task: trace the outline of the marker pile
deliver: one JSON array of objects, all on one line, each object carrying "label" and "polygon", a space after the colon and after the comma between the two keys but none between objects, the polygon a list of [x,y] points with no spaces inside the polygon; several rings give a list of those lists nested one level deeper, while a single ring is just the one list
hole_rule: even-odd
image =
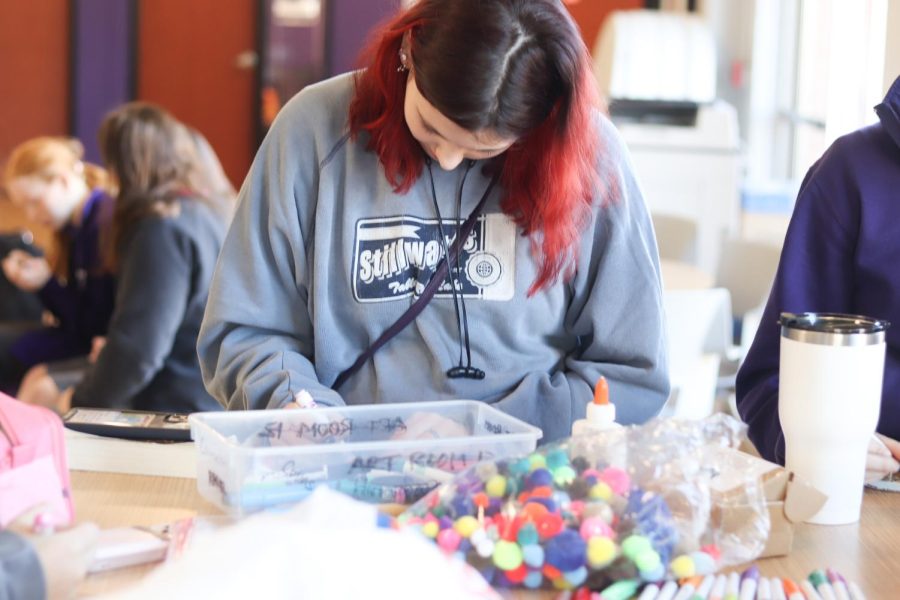
[{"label": "marker pile", "polygon": [[849,582],[834,569],[814,570],[807,578],[797,582],[787,578],[770,578],[762,576],[755,564],[742,573],[733,572],[729,574],[710,575],[656,583],[644,583],[637,579],[623,580],[615,583],[596,593],[584,587],[561,597],[557,600],[628,600],[632,598],[639,600],[865,600],[865,596],[856,583]]}]

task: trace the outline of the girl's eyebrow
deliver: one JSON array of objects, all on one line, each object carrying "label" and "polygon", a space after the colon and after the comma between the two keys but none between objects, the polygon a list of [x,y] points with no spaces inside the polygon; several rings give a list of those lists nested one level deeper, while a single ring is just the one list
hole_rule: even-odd
[{"label": "girl's eyebrow", "polygon": [[417,113],[421,122],[426,130],[430,133],[432,133],[444,139],[444,136],[428,123],[421,113],[417,107]]},{"label": "girl's eyebrow", "polygon": [[[421,113],[417,106],[416,110],[422,124],[427,131],[444,139],[447,137],[444,136],[431,125],[428,122]],[[471,151],[483,153],[490,153],[505,150],[508,146],[505,144],[500,146],[491,148],[469,148]]]}]

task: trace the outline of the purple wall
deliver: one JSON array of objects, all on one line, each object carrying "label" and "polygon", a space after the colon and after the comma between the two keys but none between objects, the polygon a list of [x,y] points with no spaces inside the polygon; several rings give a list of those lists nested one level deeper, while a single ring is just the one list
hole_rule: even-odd
[{"label": "purple wall", "polygon": [[357,57],[373,26],[392,14],[400,5],[400,0],[330,0],[328,21],[331,35],[328,42],[329,54],[329,75],[334,75],[352,70],[357,67]]},{"label": "purple wall", "polygon": [[[96,134],[103,117],[108,111],[133,98],[134,58],[136,39],[133,23],[139,0],[70,0],[72,13],[72,68],[70,113],[71,133],[85,144],[87,160],[99,162]],[[323,56],[319,54],[322,30],[282,29],[273,26],[270,30],[269,65],[260,65],[264,70],[262,78],[263,83],[289,82],[289,88],[301,87],[310,81],[356,69],[358,55],[372,28],[397,10],[402,0],[322,0],[327,14]],[[323,64],[327,72],[316,72]]]},{"label": "purple wall", "polygon": [[[327,76],[326,67],[326,49],[325,44],[326,32],[324,15],[316,22],[305,22],[299,23],[281,22],[269,11],[265,25],[266,37],[262,54],[263,58],[261,78],[263,86],[272,86],[279,92],[281,100],[285,102],[298,91],[307,85],[321,80]],[[266,0],[267,5],[271,5],[271,0]]]},{"label": "purple wall", "polygon": [[99,162],[96,134],[103,117],[109,110],[132,98],[131,71],[133,62],[132,29],[132,18],[135,7],[134,0],[72,0],[72,38],[71,122],[72,134],[84,143],[88,161]]}]

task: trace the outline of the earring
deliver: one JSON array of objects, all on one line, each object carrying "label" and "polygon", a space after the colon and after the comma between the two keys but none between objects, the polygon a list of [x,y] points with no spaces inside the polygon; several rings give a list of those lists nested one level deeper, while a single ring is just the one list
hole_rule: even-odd
[{"label": "earring", "polygon": [[407,64],[408,60],[407,54],[402,48],[399,52],[400,64],[397,69],[398,72],[403,72],[408,70]]}]

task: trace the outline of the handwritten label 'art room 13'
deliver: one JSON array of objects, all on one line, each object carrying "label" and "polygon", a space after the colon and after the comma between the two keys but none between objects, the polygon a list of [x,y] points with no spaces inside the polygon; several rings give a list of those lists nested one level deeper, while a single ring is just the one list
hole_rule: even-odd
[{"label": "handwritten label 'art room 13'", "polygon": [[[420,294],[431,277],[444,254],[437,219],[424,219],[408,216],[376,218],[357,221],[353,273],[354,296],[358,302],[385,302]],[[503,213],[493,213],[480,216],[475,227],[463,245],[459,257],[458,292],[467,297],[498,301],[509,301],[514,293],[515,251],[516,232],[514,223]],[[445,218],[442,222],[448,248],[452,243],[459,222]],[[451,282],[449,276],[436,293],[436,297],[452,298]]]},{"label": "handwritten label 'art room 13'", "polygon": [[373,434],[379,432],[393,434],[406,431],[407,427],[401,416],[375,419],[367,419],[358,424],[355,419],[349,418],[327,421],[315,421],[286,424],[280,421],[268,422],[258,434],[260,438],[280,440],[284,437],[295,437],[299,439],[315,440],[320,443],[339,440],[350,436],[355,432],[363,431]]}]

